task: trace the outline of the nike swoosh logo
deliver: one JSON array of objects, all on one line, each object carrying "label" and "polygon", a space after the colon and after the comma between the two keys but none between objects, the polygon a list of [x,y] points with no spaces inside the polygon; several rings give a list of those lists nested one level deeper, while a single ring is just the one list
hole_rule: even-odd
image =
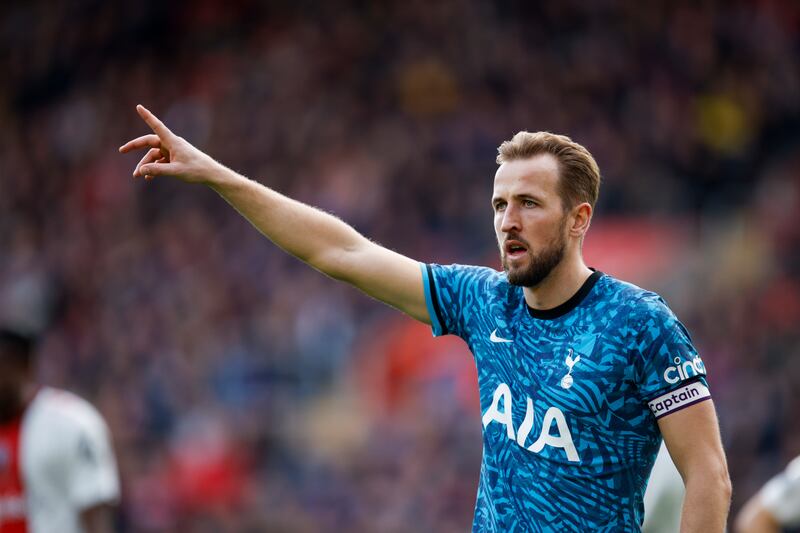
[{"label": "nike swoosh logo", "polygon": [[494,342],[495,343],[509,343],[513,342],[512,340],[503,338],[497,336],[496,332],[497,330],[496,329],[491,332],[490,337],[490,341]]}]

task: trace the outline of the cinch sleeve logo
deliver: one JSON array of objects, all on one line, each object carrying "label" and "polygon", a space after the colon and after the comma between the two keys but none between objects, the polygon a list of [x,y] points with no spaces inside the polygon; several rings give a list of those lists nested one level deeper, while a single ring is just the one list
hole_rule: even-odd
[{"label": "cinch sleeve logo", "polygon": [[649,407],[657,419],[662,417],[668,414],[682,409],[711,397],[710,392],[706,386],[699,382],[694,382],[662,395],[648,402]]},{"label": "cinch sleeve logo", "polygon": [[675,365],[667,367],[663,374],[664,380],[670,384],[674,384],[692,377],[706,374],[705,366],[699,355],[690,360],[684,361],[679,357],[675,357],[674,361]]}]

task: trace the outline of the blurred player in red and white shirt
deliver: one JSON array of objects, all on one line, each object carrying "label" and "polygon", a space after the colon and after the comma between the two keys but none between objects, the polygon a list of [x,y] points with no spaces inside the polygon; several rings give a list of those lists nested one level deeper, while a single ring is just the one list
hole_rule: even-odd
[{"label": "blurred player in red and white shirt", "polygon": [[787,465],[785,470],[767,482],[761,490],[747,502],[737,518],[735,530],[739,533],[776,533],[789,528],[800,528],[800,455]]},{"label": "blurred player in red and white shirt", "polygon": [[0,533],[93,533],[113,530],[113,505],[119,497],[119,478],[107,427],[97,410],[84,400],[68,392],[40,386],[35,381],[33,367],[33,340],[19,333],[0,328]]}]

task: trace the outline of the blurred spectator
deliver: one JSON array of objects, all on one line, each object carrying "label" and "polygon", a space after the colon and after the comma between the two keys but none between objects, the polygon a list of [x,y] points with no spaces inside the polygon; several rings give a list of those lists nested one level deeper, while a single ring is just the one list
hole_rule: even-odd
[{"label": "blurred spectator", "polygon": [[778,533],[789,527],[795,529],[800,525],[800,458],[795,458],[783,471],[767,482],[761,490],[750,499],[739,514],[736,520],[736,531],[740,533]]},{"label": "blurred spectator", "polygon": [[119,481],[116,463],[108,430],[102,418],[91,404],[71,393],[38,385],[34,375],[34,338],[15,330],[0,327],[0,531],[46,533],[58,530],[67,533],[108,533],[114,529],[113,505],[119,500]]}]

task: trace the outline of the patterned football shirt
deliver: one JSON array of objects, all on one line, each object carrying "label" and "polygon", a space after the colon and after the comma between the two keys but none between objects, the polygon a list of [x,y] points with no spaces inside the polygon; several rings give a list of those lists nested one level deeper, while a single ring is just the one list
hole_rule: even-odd
[{"label": "patterned football shirt", "polygon": [[705,368],[687,332],[659,295],[595,271],[572,298],[558,307],[544,311],[531,309],[525,302],[522,288],[509,284],[504,273],[484,267],[422,264],[426,298],[434,335],[455,334],[467,341],[477,364],[483,431],[483,454],[473,526],[474,532],[639,531],[643,518],[643,493],[661,441],[656,419],[711,397],[705,379]]}]

